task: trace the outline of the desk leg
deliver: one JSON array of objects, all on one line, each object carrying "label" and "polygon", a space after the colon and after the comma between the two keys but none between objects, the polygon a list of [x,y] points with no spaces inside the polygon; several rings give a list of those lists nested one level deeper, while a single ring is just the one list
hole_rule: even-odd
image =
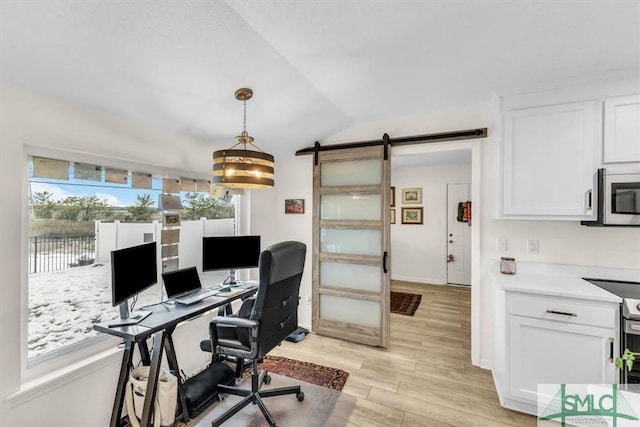
[{"label": "desk leg", "polygon": [[165,339],[166,343],[166,348],[167,360],[170,371],[172,371],[177,378],[178,389],[177,389],[180,408],[181,412],[181,416],[184,421],[188,421],[189,417],[186,399],[182,390],[182,380],[174,346],[172,338],[172,333],[175,328],[172,328],[168,333]]},{"label": "desk leg", "polygon": [[138,341],[138,345],[141,359],[143,365],[145,366],[149,366],[150,364],[150,356],[148,347],[147,342],[146,340],[140,340],[142,341]]},{"label": "desk leg", "polygon": [[[157,387],[165,338],[166,332],[164,331],[160,331],[155,334],[152,354],[149,375],[143,409],[141,422],[141,426],[146,427],[152,426],[151,420],[157,391]],[[156,416],[160,416],[160,414],[156,414]]]},{"label": "desk leg", "polygon": [[132,361],[134,347],[135,343],[132,341],[126,341],[121,365],[119,377],[110,423],[110,427],[118,427],[120,422],[124,400],[126,386],[128,382],[129,371]]}]

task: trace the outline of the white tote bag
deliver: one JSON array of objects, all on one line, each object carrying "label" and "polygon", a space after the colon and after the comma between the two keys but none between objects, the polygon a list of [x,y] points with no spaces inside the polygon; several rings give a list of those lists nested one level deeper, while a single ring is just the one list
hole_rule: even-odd
[{"label": "white tote bag", "polygon": [[[161,427],[172,426],[175,419],[175,415],[177,403],[177,377],[173,375],[165,369],[161,369],[159,375],[157,386],[156,396],[154,404],[154,412],[153,423],[154,427]],[[139,420],[142,416],[144,401],[146,395],[149,372],[149,366],[141,366],[132,370],[130,374],[125,393],[126,407],[132,427],[140,427]]]}]

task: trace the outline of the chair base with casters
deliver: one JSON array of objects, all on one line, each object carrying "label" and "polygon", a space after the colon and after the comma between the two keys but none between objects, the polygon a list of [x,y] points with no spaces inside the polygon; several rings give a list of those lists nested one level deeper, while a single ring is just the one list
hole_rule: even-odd
[{"label": "chair base with casters", "polygon": [[265,405],[262,399],[275,396],[280,396],[294,394],[299,402],[304,401],[304,393],[299,386],[294,386],[272,389],[260,390],[263,384],[270,384],[271,378],[266,370],[260,375],[257,365],[257,361],[252,361],[253,366],[251,378],[252,385],[251,390],[225,385],[219,384],[217,388],[219,393],[225,393],[243,397],[243,399],[222,415],[212,422],[212,427],[217,427],[226,421],[249,404],[257,404],[270,426],[276,426],[276,421]]}]

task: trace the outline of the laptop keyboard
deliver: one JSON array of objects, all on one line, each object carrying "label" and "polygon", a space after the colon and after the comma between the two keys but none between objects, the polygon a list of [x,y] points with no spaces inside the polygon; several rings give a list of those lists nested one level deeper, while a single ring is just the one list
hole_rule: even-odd
[{"label": "laptop keyboard", "polygon": [[178,303],[188,305],[197,302],[214,295],[217,293],[217,289],[208,289],[193,295],[187,295],[187,296],[174,299],[175,302]]}]

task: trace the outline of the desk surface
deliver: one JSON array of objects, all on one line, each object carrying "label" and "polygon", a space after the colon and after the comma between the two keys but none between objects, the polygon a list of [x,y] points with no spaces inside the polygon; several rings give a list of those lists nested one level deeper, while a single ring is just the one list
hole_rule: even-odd
[{"label": "desk surface", "polygon": [[144,339],[159,331],[166,329],[183,321],[190,319],[208,311],[225,305],[235,300],[245,298],[250,296],[256,292],[258,286],[247,285],[244,289],[240,288],[235,288],[238,292],[228,296],[211,296],[199,302],[189,305],[160,303],[152,306],[148,306],[143,309],[146,311],[151,311],[153,313],[135,325],[112,327],[108,326],[113,320],[93,325],[93,328],[98,331],[107,334],[120,337],[126,340],[137,341]]}]

